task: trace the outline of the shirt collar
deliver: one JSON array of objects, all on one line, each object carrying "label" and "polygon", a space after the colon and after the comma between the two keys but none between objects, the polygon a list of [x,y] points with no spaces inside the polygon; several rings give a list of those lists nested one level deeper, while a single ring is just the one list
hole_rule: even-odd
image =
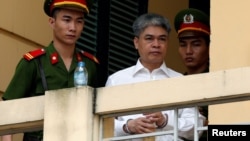
[{"label": "shirt collar", "polygon": [[[132,73],[133,77],[134,76],[141,71],[145,71],[149,72],[149,70],[142,65],[139,59],[138,59],[134,69]],[[166,65],[164,61],[163,64],[158,68],[153,70],[152,72],[159,71],[163,72],[166,76],[170,76],[170,74],[169,70]]]}]

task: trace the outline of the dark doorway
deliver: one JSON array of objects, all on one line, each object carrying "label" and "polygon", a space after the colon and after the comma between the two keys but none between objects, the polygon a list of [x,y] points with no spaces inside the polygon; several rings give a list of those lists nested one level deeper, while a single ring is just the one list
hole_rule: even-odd
[{"label": "dark doorway", "polygon": [[209,16],[210,14],[210,0],[189,0],[189,7],[191,8],[195,8],[200,10],[204,12]]}]

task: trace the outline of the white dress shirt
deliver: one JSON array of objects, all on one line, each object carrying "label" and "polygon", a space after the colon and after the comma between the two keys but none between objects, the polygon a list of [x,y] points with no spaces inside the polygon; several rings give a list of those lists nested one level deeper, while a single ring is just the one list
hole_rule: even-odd
[{"label": "white dress shirt", "polygon": [[[160,68],[153,70],[150,74],[150,71],[141,64],[139,60],[138,60],[136,65],[130,67],[119,71],[109,76],[107,82],[106,81],[106,86],[113,86],[118,85],[135,83],[140,82],[163,79],[167,78],[183,76],[182,74],[175,71],[169,68],[163,63],[160,67]],[[194,132],[194,124],[195,108],[185,108],[183,109],[179,109],[178,112],[178,135],[187,139],[193,140]],[[123,131],[123,126],[126,122],[129,119],[133,119],[144,116],[141,114],[135,114],[133,115],[121,116],[116,119],[115,122],[115,136],[120,136],[129,135]],[[161,129],[156,129],[159,131],[172,130],[174,125],[174,110],[170,110],[166,111],[161,112],[168,115],[168,123],[165,127]],[[161,136],[156,136],[156,141],[173,141],[174,139],[173,135],[165,135]],[[202,115],[199,115],[199,121],[198,125],[203,127],[203,122],[204,118]],[[133,139],[130,141],[142,141],[142,139]]]}]

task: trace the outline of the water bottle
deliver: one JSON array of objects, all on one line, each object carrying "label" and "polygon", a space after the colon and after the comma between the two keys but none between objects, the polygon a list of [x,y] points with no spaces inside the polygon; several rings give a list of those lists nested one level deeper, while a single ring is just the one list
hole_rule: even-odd
[{"label": "water bottle", "polygon": [[83,61],[79,62],[78,63],[78,64],[75,70],[74,75],[74,86],[77,87],[86,86],[88,83],[87,84],[88,80],[88,74],[87,70],[85,66],[85,62],[81,62]]}]

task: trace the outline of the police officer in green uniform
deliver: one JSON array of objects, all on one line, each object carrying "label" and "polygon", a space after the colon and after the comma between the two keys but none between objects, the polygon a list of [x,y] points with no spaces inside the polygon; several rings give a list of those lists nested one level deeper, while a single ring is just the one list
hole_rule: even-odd
[{"label": "police officer in green uniform", "polygon": [[[88,85],[94,87],[96,86],[96,71],[98,60],[92,55],[82,50],[76,48],[76,41],[81,35],[84,25],[84,20],[85,16],[89,13],[90,9],[89,9],[92,4],[91,0],[45,0],[44,5],[44,9],[45,13],[49,16],[49,24],[53,31],[53,40],[47,47],[29,52],[25,54],[18,64],[14,75],[3,96],[3,100],[8,100],[29,97],[35,96],[44,95],[46,90],[54,90],[58,89],[74,87],[74,83],[73,79],[74,71],[79,61],[84,61],[88,72]],[[36,131],[34,132],[28,132],[24,133],[23,141],[41,141],[43,137],[43,131]],[[11,141],[12,135],[6,135],[2,137],[2,141]]]},{"label": "police officer in green uniform", "polygon": [[[203,12],[197,9],[189,8],[179,11],[175,17],[174,23],[175,25],[175,29],[178,35],[179,42],[179,46],[178,50],[182,60],[187,69],[187,70],[184,74],[184,75],[188,75],[201,73],[205,73],[209,72],[209,57],[210,35],[210,23],[209,16],[207,15]],[[206,117],[207,119],[204,125],[208,125],[208,106],[201,106],[200,108],[199,106],[199,111],[202,115]],[[207,131],[205,131],[199,140],[202,141],[206,141],[207,139]]]}]

